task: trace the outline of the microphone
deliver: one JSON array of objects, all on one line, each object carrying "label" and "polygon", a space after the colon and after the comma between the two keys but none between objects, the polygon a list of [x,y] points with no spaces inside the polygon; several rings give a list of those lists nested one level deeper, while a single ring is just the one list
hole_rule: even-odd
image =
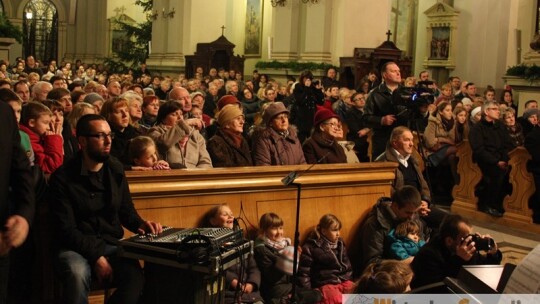
[{"label": "microphone", "polygon": [[233,229],[234,231],[239,230],[240,230],[240,226],[239,223],[238,218],[234,218],[233,221]]},{"label": "microphone", "polygon": [[281,182],[286,186],[288,186],[294,182],[297,178],[311,170],[314,166],[321,163],[332,151],[331,150],[326,153],[314,163],[306,169],[300,172],[295,171],[291,171],[288,175],[281,179]]}]

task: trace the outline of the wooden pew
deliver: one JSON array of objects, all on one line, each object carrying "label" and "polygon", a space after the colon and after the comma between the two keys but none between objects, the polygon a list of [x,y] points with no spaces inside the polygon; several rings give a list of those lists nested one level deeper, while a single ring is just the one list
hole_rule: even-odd
[{"label": "wooden pew", "polygon": [[[280,180],[292,171],[303,172],[310,165],[292,166],[221,168],[206,170],[137,171],[126,172],[135,206],[143,218],[158,221],[165,225],[176,227],[195,227],[205,212],[217,204],[226,203],[231,207],[236,217],[243,218],[240,222],[241,227],[251,229],[257,226],[260,216],[267,212],[275,212],[283,218],[286,236],[293,237],[296,211],[296,196],[297,190],[295,186],[285,187]],[[343,225],[341,235],[348,244],[353,237],[351,232],[355,232],[362,218],[372,207],[380,196],[390,196],[391,184],[395,177],[396,163],[365,163],[356,164],[316,165],[307,172],[298,177],[297,182],[302,184],[300,226],[301,239],[305,238],[306,232],[317,224],[321,216],[331,212],[339,217]]]},{"label": "wooden pew", "polygon": [[505,197],[503,204],[506,211],[503,217],[499,218],[493,217],[477,210],[478,199],[474,193],[475,186],[481,181],[482,175],[480,169],[472,160],[472,150],[467,140],[457,146],[457,156],[459,157],[458,170],[460,177],[460,183],[454,187],[453,192],[454,201],[451,208],[452,212],[460,214],[469,218],[473,218],[487,222],[492,222],[525,231],[531,232],[540,233],[540,225],[532,224],[532,212],[528,207],[528,201],[535,190],[534,181],[532,176],[527,170],[526,165],[530,157],[527,151],[523,147],[519,147],[513,150],[509,153],[510,158],[509,163],[511,169],[509,173],[509,179],[513,189],[511,194]]}]

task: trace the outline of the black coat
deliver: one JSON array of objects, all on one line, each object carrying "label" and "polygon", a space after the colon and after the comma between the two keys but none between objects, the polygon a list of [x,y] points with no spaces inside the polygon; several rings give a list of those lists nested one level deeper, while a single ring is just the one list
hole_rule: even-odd
[{"label": "black coat", "polygon": [[479,265],[500,264],[502,258],[502,254],[499,250],[495,255],[482,255],[477,251],[470,261],[466,261],[454,254],[445,246],[443,240],[439,238],[435,238],[422,247],[412,262],[411,267],[414,273],[414,277],[411,283],[411,288],[416,288],[433,283],[440,282],[446,277],[457,277],[459,271],[463,265]]},{"label": "black coat", "polygon": [[312,136],[305,141],[302,148],[303,148],[305,159],[308,164],[313,164],[320,163],[324,164],[341,163],[347,163],[347,157],[342,147],[338,144],[336,140],[331,143],[324,141],[320,132],[314,132]]},{"label": "black coat", "polygon": [[[528,168],[532,173],[536,175],[540,175],[540,127],[536,127],[530,132],[525,139],[524,145],[527,150],[532,158],[528,164]],[[540,191],[540,189],[537,188],[537,191]]]},{"label": "black coat", "polygon": [[473,153],[473,161],[477,163],[482,163],[491,165],[495,165],[500,161],[504,161],[506,162],[510,159],[508,154],[512,148],[512,141],[507,129],[500,121],[488,122],[483,118],[481,121],[474,125],[469,134],[469,140]]},{"label": "black coat", "polygon": [[[30,163],[28,158],[21,145],[19,130],[13,111],[7,103],[0,102],[0,116],[3,122],[0,128],[0,223],[3,227],[7,218],[11,215],[15,214],[24,217],[31,225],[35,211],[33,174],[30,168]],[[7,199],[10,194],[12,199]]]},{"label": "black coat", "polygon": [[[82,255],[93,265],[97,259],[105,254],[105,244],[110,243],[123,237],[124,233],[122,226],[135,233],[144,222],[135,210],[129,190],[122,164],[112,157],[102,165],[103,179],[99,185],[92,183],[87,170],[82,163],[82,153],[78,155],[55,171],[50,180],[51,195],[49,200],[54,221],[56,225],[56,239],[60,248],[72,250]],[[103,193],[103,200],[99,200],[97,193]]]},{"label": "black coat", "polygon": [[307,240],[302,249],[302,253],[300,257],[298,272],[298,284],[305,288],[317,288],[329,284],[339,284],[345,281],[351,280],[352,276],[352,268],[343,240],[339,239],[338,242],[337,253],[335,253],[323,239],[312,239]]},{"label": "black coat", "polygon": [[313,85],[308,87],[302,84],[297,84],[294,89],[293,92],[295,102],[293,111],[294,113],[295,121],[291,122],[297,125],[299,132],[308,133],[310,132],[313,126],[313,122],[316,109],[316,105],[324,105],[324,94],[320,89],[316,89]]},{"label": "black coat", "polygon": [[263,240],[259,238],[256,239],[254,250],[254,256],[262,278],[260,287],[263,298],[269,303],[273,303],[272,301],[279,303],[279,299],[287,296],[292,291],[292,285],[289,276],[277,268],[276,264],[280,255],[277,249],[271,247],[265,244]]},{"label": "black coat", "polygon": [[232,167],[253,166],[253,163],[250,150],[249,145],[244,138],[239,149],[233,143],[232,139],[220,129],[218,129],[216,134],[207,142],[207,150],[212,160],[213,167]]},{"label": "black coat", "polygon": [[346,122],[348,127],[347,140],[355,142],[355,149],[359,158],[360,162],[369,162],[368,151],[369,144],[367,140],[368,136],[359,137],[357,133],[366,127],[362,119],[364,113],[355,107],[352,107],[346,111]]}]

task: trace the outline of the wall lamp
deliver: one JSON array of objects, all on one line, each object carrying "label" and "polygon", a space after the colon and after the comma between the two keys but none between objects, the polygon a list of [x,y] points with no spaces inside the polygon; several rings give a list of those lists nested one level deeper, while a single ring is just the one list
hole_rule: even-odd
[{"label": "wall lamp", "polygon": [[157,19],[158,15],[158,11],[156,9],[155,11],[151,11],[151,12],[147,14],[147,17],[146,15],[148,21],[155,21]]},{"label": "wall lamp", "polygon": [[166,12],[164,7],[162,13],[163,17],[164,18],[174,18],[174,16],[176,12],[174,6],[169,12]]}]

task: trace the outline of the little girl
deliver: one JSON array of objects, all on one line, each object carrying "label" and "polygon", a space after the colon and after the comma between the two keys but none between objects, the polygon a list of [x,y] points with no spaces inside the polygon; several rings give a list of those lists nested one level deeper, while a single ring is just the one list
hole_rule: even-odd
[{"label": "little girl", "polygon": [[388,252],[386,256],[392,259],[404,260],[415,256],[423,245],[425,245],[425,241],[420,238],[420,228],[417,223],[411,220],[407,220],[399,224],[396,228],[391,230],[388,235]]},{"label": "little girl", "polygon": [[339,237],[342,225],[339,219],[335,215],[329,214],[325,214],[320,220],[315,230],[303,246],[298,272],[299,285],[306,288],[318,289],[321,293],[323,298],[322,303],[342,303],[342,294],[350,292],[353,287],[352,276],[352,269],[343,240]]},{"label": "little girl", "polygon": [[261,216],[259,223],[259,235],[255,241],[254,256],[262,276],[261,285],[261,293],[266,303],[281,303],[283,299],[287,300],[292,289],[290,278],[292,274],[292,259],[289,255],[294,249],[291,245],[291,239],[283,237],[283,221],[276,213],[266,213]]},{"label": "little girl", "polygon": [[[245,261],[229,268],[225,271],[225,304],[240,303],[254,303],[263,304],[259,289],[261,279],[261,275],[256,262],[251,254]],[[203,220],[203,227],[230,228],[234,228],[234,216],[229,206],[224,204],[213,207],[207,212]]]},{"label": "little girl", "polygon": [[36,163],[35,164],[39,166],[45,174],[52,174],[56,169],[62,165],[64,156],[63,149],[62,126],[62,122],[54,119],[52,111],[42,103],[34,102],[28,102],[22,109],[20,124],[20,129],[29,135]]},{"label": "little girl", "polygon": [[370,263],[356,283],[355,294],[398,294],[410,291],[410,283],[413,277],[413,273],[409,265],[399,261],[393,260],[382,260],[371,264]]},{"label": "little girl", "polygon": [[134,138],[130,141],[129,148],[129,158],[132,162],[132,170],[168,170],[170,169],[169,165],[166,161],[158,159],[157,153],[156,146],[152,138],[145,136],[139,136]]}]

